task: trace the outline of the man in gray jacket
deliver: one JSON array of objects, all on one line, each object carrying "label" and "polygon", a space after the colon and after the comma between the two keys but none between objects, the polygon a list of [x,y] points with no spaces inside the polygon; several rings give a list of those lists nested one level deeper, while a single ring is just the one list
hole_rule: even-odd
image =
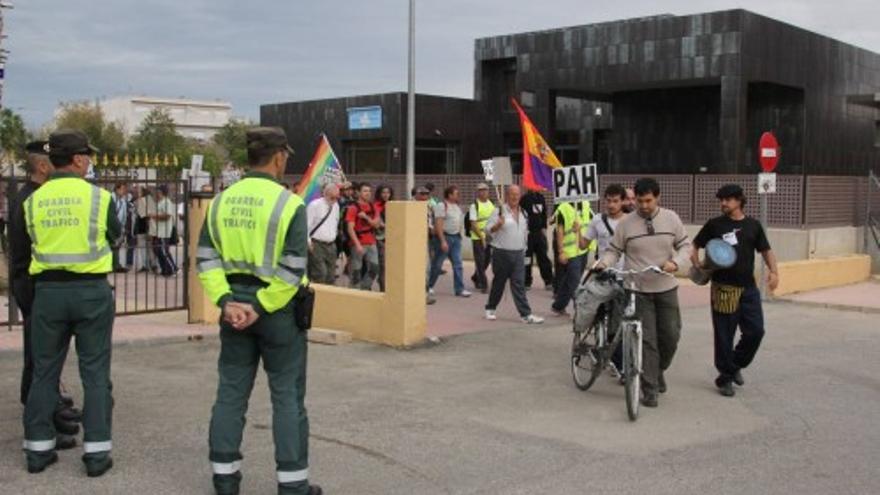
[{"label": "man in gray jacket", "polygon": [[[598,268],[615,266],[621,255],[625,255],[624,270],[641,270],[651,266],[659,267],[668,274],[674,274],[689,260],[691,244],[679,216],[674,211],[659,207],[660,187],[655,179],[644,178],[637,181],[634,188],[637,199],[637,211],[620,221],[609,248],[602,255]],[[642,403],[649,408],[658,406],[657,393],[666,393],[664,372],[671,364],[680,337],[681,321],[677,291],[678,283],[674,277],[648,273],[636,280],[636,310],[643,327],[643,350]]]}]

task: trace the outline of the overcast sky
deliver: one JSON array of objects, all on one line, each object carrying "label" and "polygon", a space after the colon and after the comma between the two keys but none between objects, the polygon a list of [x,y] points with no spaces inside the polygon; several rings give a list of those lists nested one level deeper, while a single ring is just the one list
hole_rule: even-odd
[{"label": "overcast sky", "polygon": [[[238,0],[12,0],[16,9],[5,11],[5,47],[11,51],[7,65],[3,105],[22,113],[30,127],[36,128],[49,121],[58,102],[127,94],[230,100],[235,115],[258,119],[259,104],[406,90],[407,0]],[[605,2],[581,0],[417,0],[417,90],[424,93],[473,97],[473,40],[480,37],[666,13],[681,15],[743,7],[880,53],[880,1],[874,0],[741,0],[739,4],[722,1],[647,1]]]}]

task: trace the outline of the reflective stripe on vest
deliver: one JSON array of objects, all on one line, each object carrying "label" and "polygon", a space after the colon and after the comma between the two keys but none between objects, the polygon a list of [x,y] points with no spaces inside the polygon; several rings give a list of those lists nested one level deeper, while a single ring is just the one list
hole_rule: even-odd
[{"label": "reflective stripe on vest", "polygon": [[[282,219],[289,204],[293,202],[290,218],[287,218],[288,224],[296,210],[303,203],[300,199],[274,182],[258,178],[249,178],[244,180],[217,196],[209,207],[209,233],[215,247],[199,247],[197,251],[197,271],[201,273],[220,268],[227,272],[251,274],[265,280],[277,277],[292,285],[299,285],[303,278],[293,271],[304,272],[307,264],[306,258],[288,255],[278,258],[276,267],[276,255],[279,251],[279,242],[284,242],[287,224],[282,225]],[[262,256],[258,264],[254,255],[253,261],[246,259],[250,253],[241,252],[236,254],[229,251],[244,247],[225,245],[223,238],[222,221],[226,219],[221,212],[224,207],[224,200],[252,186],[254,180],[265,181],[274,185],[278,195],[274,202],[268,216],[265,235],[261,249]],[[260,184],[260,188],[255,188],[252,197],[264,198],[271,195],[272,187]],[[246,206],[255,217],[247,217],[254,221],[267,211],[264,205],[256,206]],[[258,245],[255,239],[251,239],[250,245]]]},{"label": "reflective stripe on vest", "polygon": [[[26,226],[33,244],[32,259],[30,273],[37,274],[47,270],[60,269],[77,273],[106,273],[112,269],[112,252],[108,243],[101,235],[102,209],[106,220],[108,211],[101,206],[109,207],[109,193],[80,179],[74,178],[57,178],[48,182],[26,200]],[[79,203],[70,205],[59,202],[62,200],[84,199],[85,190],[84,186],[88,187],[88,204],[87,217],[79,216],[84,212],[72,213],[72,210],[82,210]],[[55,221],[69,221],[76,220],[76,224],[66,225],[50,225]],[[85,251],[75,252],[78,243]],[[53,200],[59,200],[58,205],[52,204]],[[42,202],[47,202],[46,206],[41,206]],[[69,251],[73,245],[74,252]]]}]

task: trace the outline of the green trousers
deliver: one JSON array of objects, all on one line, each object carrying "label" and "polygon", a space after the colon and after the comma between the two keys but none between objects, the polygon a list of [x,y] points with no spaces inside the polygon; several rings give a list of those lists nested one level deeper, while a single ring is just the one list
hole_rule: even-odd
[{"label": "green trousers", "polygon": [[51,456],[55,446],[56,433],[53,418],[59,398],[59,383],[72,336],[75,340],[84,395],[83,422],[85,461],[105,459],[112,448],[111,438],[112,406],[110,370],[111,366],[111,340],[115,306],[111,288],[106,280],[84,280],[67,282],[36,282],[33,308],[31,335],[34,364],[33,380],[26,404],[24,416],[25,441],[24,447],[29,458],[37,461],[42,457]]},{"label": "green trousers", "polygon": [[[218,365],[219,381],[216,401],[213,408],[210,429],[210,459],[214,473],[214,482],[219,494],[225,492],[224,485],[239,483],[242,456],[240,450],[248,403],[260,361],[267,375],[273,409],[273,433],[279,494],[304,494],[308,492],[308,448],[309,424],[305,407],[307,346],[306,333],[296,328],[292,305],[287,307],[269,315],[261,316],[254,325],[242,331],[237,331],[223,322],[220,329],[221,348]],[[257,287],[232,285],[236,301],[249,302],[254,301]]]}]

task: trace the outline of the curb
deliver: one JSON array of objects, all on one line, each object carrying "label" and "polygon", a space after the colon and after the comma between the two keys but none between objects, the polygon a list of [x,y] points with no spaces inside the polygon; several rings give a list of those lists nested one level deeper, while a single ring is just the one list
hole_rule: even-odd
[{"label": "curb", "polygon": [[869,314],[880,314],[880,308],[839,304],[804,301],[797,301],[788,299],[776,298],[771,302],[800,306],[826,309],[830,309],[842,311],[855,312]]}]

